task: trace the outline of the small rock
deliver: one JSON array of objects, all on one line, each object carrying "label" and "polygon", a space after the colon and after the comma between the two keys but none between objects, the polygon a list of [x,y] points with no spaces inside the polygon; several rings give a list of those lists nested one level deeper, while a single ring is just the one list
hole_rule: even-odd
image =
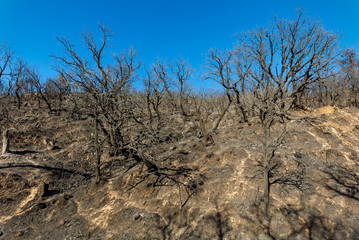
[{"label": "small rock", "polygon": [[47,144],[47,149],[50,150],[54,150],[56,148],[55,143],[54,141],[48,141]]},{"label": "small rock", "polygon": [[180,150],[179,153],[184,155],[188,155],[189,153],[189,152],[184,150]]},{"label": "small rock", "polygon": [[172,135],[170,134],[165,138],[165,142],[167,142],[171,141],[172,137]]},{"label": "small rock", "polygon": [[144,214],[142,213],[134,216],[134,220],[139,220],[137,219],[143,218]]},{"label": "small rock", "polygon": [[197,181],[193,180],[191,180],[187,186],[190,190],[193,190],[197,188],[198,186],[197,185]]},{"label": "small rock", "polygon": [[38,206],[40,209],[43,209],[47,207],[46,203],[39,203]]},{"label": "small rock", "polygon": [[20,237],[24,236],[25,232],[23,231],[21,231],[16,234],[15,235],[16,238],[20,238]]},{"label": "small rock", "polygon": [[67,194],[65,196],[64,194],[64,199],[67,200],[68,200],[74,196]]},{"label": "small rock", "polygon": [[211,158],[215,155],[213,154],[215,153],[211,152],[206,154],[206,158]]},{"label": "small rock", "polygon": [[37,193],[37,197],[39,198],[48,196],[49,192],[49,184],[45,183],[42,182],[38,187]]}]

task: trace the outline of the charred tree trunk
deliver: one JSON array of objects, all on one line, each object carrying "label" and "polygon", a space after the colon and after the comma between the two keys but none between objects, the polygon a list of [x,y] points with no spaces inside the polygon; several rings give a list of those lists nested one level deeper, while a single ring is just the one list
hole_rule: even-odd
[{"label": "charred tree trunk", "polygon": [[236,89],[232,89],[235,91],[236,95],[236,102],[241,112],[243,119],[243,120],[246,124],[248,122],[248,118],[245,108],[244,110],[243,104],[240,99],[240,92]]},{"label": "charred tree trunk", "polygon": [[42,99],[43,99],[47,106],[50,112],[53,112],[53,109],[51,103],[51,99],[47,99],[47,97],[41,92],[40,94]]},{"label": "charred tree trunk", "polygon": [[99,147],[97,145],[96,150],[96,154],[95,171],[95,182],[98,183],[100,182],[101,178],[100,166],[101,164],[101,151]]},{"label": "charred tree trunk", "polygon": [[21,107],[21,98],[20,94],[16,89],[15,93],[17,100],[17,108],[20,109]]},{"label": "charred tree trunk", "polygon": [[269,219],[269,210],[270,190],[270,162],[272,158],[273,154],[271,157],[270,150],[270,143],[271,137],[270,130],[270,125],[263,124],[264,131],[263,150],[263,158],[264,156],[263,163],[263,185],[264,191],[263,195],[264,213],[265,218]]},{"label": "charred tree trunk", "polygon": [[96,119],[95,130],[95,146],[96,150],[95,163],[95,183],[99,183],[101,179],[101,173],[100,169],[101,165],[101,147],[102,143],[99,142],[99,135],[98,131],[99,125],[97,120]]},{"label": "charred tree trunk", "polygon": [[229,93],[228,94],[228,89],[227,91],[228,103],[226,107],[223,110],[213,129],[212,131],[214,132],[215,131],[218,129],[220,123],[224,117],[230,106],[231,106],[232,100]]},{"label": "charred tree trunk", "polygon": [[153,158],[148,154],[140,150],[140,149],[129,146],[125,147],[127,148],[122,148],[122,155],[126,157],[127,158],[132,158],[138,162],[144,163],[147,166],[148,170],[146,171],[151,172],[158,172],[159,169]]},{"label": "charred tree trunk", "polygon": [[263,181],[264,193],[263,197],[264,209],[264,216],[267,218],[269,218],[269,202],[270,192],[269,175],[269,171],[268,166],[266,166],[264,167],[263,176]]},{"label": "charred tree trunk", "polygon": [[149,126],[152,131],[153,129],[153,117],[151,107],[151,100],[149,95],[147,95],[146,99],[147,105],[147,109],[149,117]]}]

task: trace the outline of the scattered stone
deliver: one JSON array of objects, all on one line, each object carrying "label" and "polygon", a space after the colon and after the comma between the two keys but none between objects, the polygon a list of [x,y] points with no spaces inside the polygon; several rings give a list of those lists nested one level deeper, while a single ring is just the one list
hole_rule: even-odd
[{"label": "scattered stone", "polygon": [[180,150],[179,153],[184,155],[188,155],[189,153],[189,152],[184,150]]},{"label": "scattered stone", "polygon": [[215,153],[211,152],[206,154],[206,158],[211,158],[215,155],[213,154]]},{"label": "scattered stone", "polygon": [[74,196],[67,194],[64,196],[65,201],[66,200],[68,200]]},{"label": "scattered stone", "polygon": [[207,147],[212,145],[213,144],[214,144],[213,136],[211,135],[207,135],[204,140],[205,142],[205,146]]},{"label": "scattered stone", "polygon": [[138,220],[142,218],[143,218],[144,214],[142,213],[134,216],[134,220]]},{"label": "scattered stone", "polygon": [[57,149],[57,148],[54,141],[51,140],[47,142],[47,149],[50,151],[56,149]]},{"label": "scattered stone", "polygon": [[38,187],[37,193],[37,197],[41,198],[42,197],[46,197],[49,193],[49,185],[45,183],[42,182]]},{"label": "scattered stone", "polygon": [[39,203],[38,206],[40,209],[45,209],[47,207],[46,203]]}]

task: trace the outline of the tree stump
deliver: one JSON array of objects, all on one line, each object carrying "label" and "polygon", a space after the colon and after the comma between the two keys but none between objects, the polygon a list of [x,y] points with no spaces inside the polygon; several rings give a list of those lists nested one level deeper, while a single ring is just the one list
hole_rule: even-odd
[{"label": "tree stump", "polygon": [[2,154],[3,156],[7,154],[8,152],[9,154],[9,131],[7,128],[3,133],[3,143]]}]

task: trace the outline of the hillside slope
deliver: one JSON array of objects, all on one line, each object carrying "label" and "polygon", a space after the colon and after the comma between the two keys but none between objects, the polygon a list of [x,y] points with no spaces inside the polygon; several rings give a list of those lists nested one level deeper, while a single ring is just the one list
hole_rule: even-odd
[{"label": "hillside slope", "polygon": [[[96,185],[92,180],[92,166],[93,150],[89,143],[91,135],[86,133],[90,120],[72,120],[64,113],[59,116],[31,110],[25,107],[14,116],[12,121],[2,122],[4,127],[12,128],[11,153],[0,158],[0,239],[359,239],[359,136],[359,110],[355,108],[340,109],[329,107],[307,111],[293,111],[289,117],[283,141],[275,155],[277,165],[273,172],[270,196],[270,219],[263,219],[260,208],[262,191],[260,167],[256,163],[261,158],[259,126],[254,119],[251,124],[235,123],[229,118],[222,122],[217,134],[213,136],[214,143],[204,143],[202,139],[190,133],[190,122],[183,128],[178,121],[177,130],[167,136],[157,148],[157,162],[162,167],[158,173],[149,173],[142,164],[120,157],[103,157],[103,181]],[[49,148],[49,141],[56,143]]]}]

